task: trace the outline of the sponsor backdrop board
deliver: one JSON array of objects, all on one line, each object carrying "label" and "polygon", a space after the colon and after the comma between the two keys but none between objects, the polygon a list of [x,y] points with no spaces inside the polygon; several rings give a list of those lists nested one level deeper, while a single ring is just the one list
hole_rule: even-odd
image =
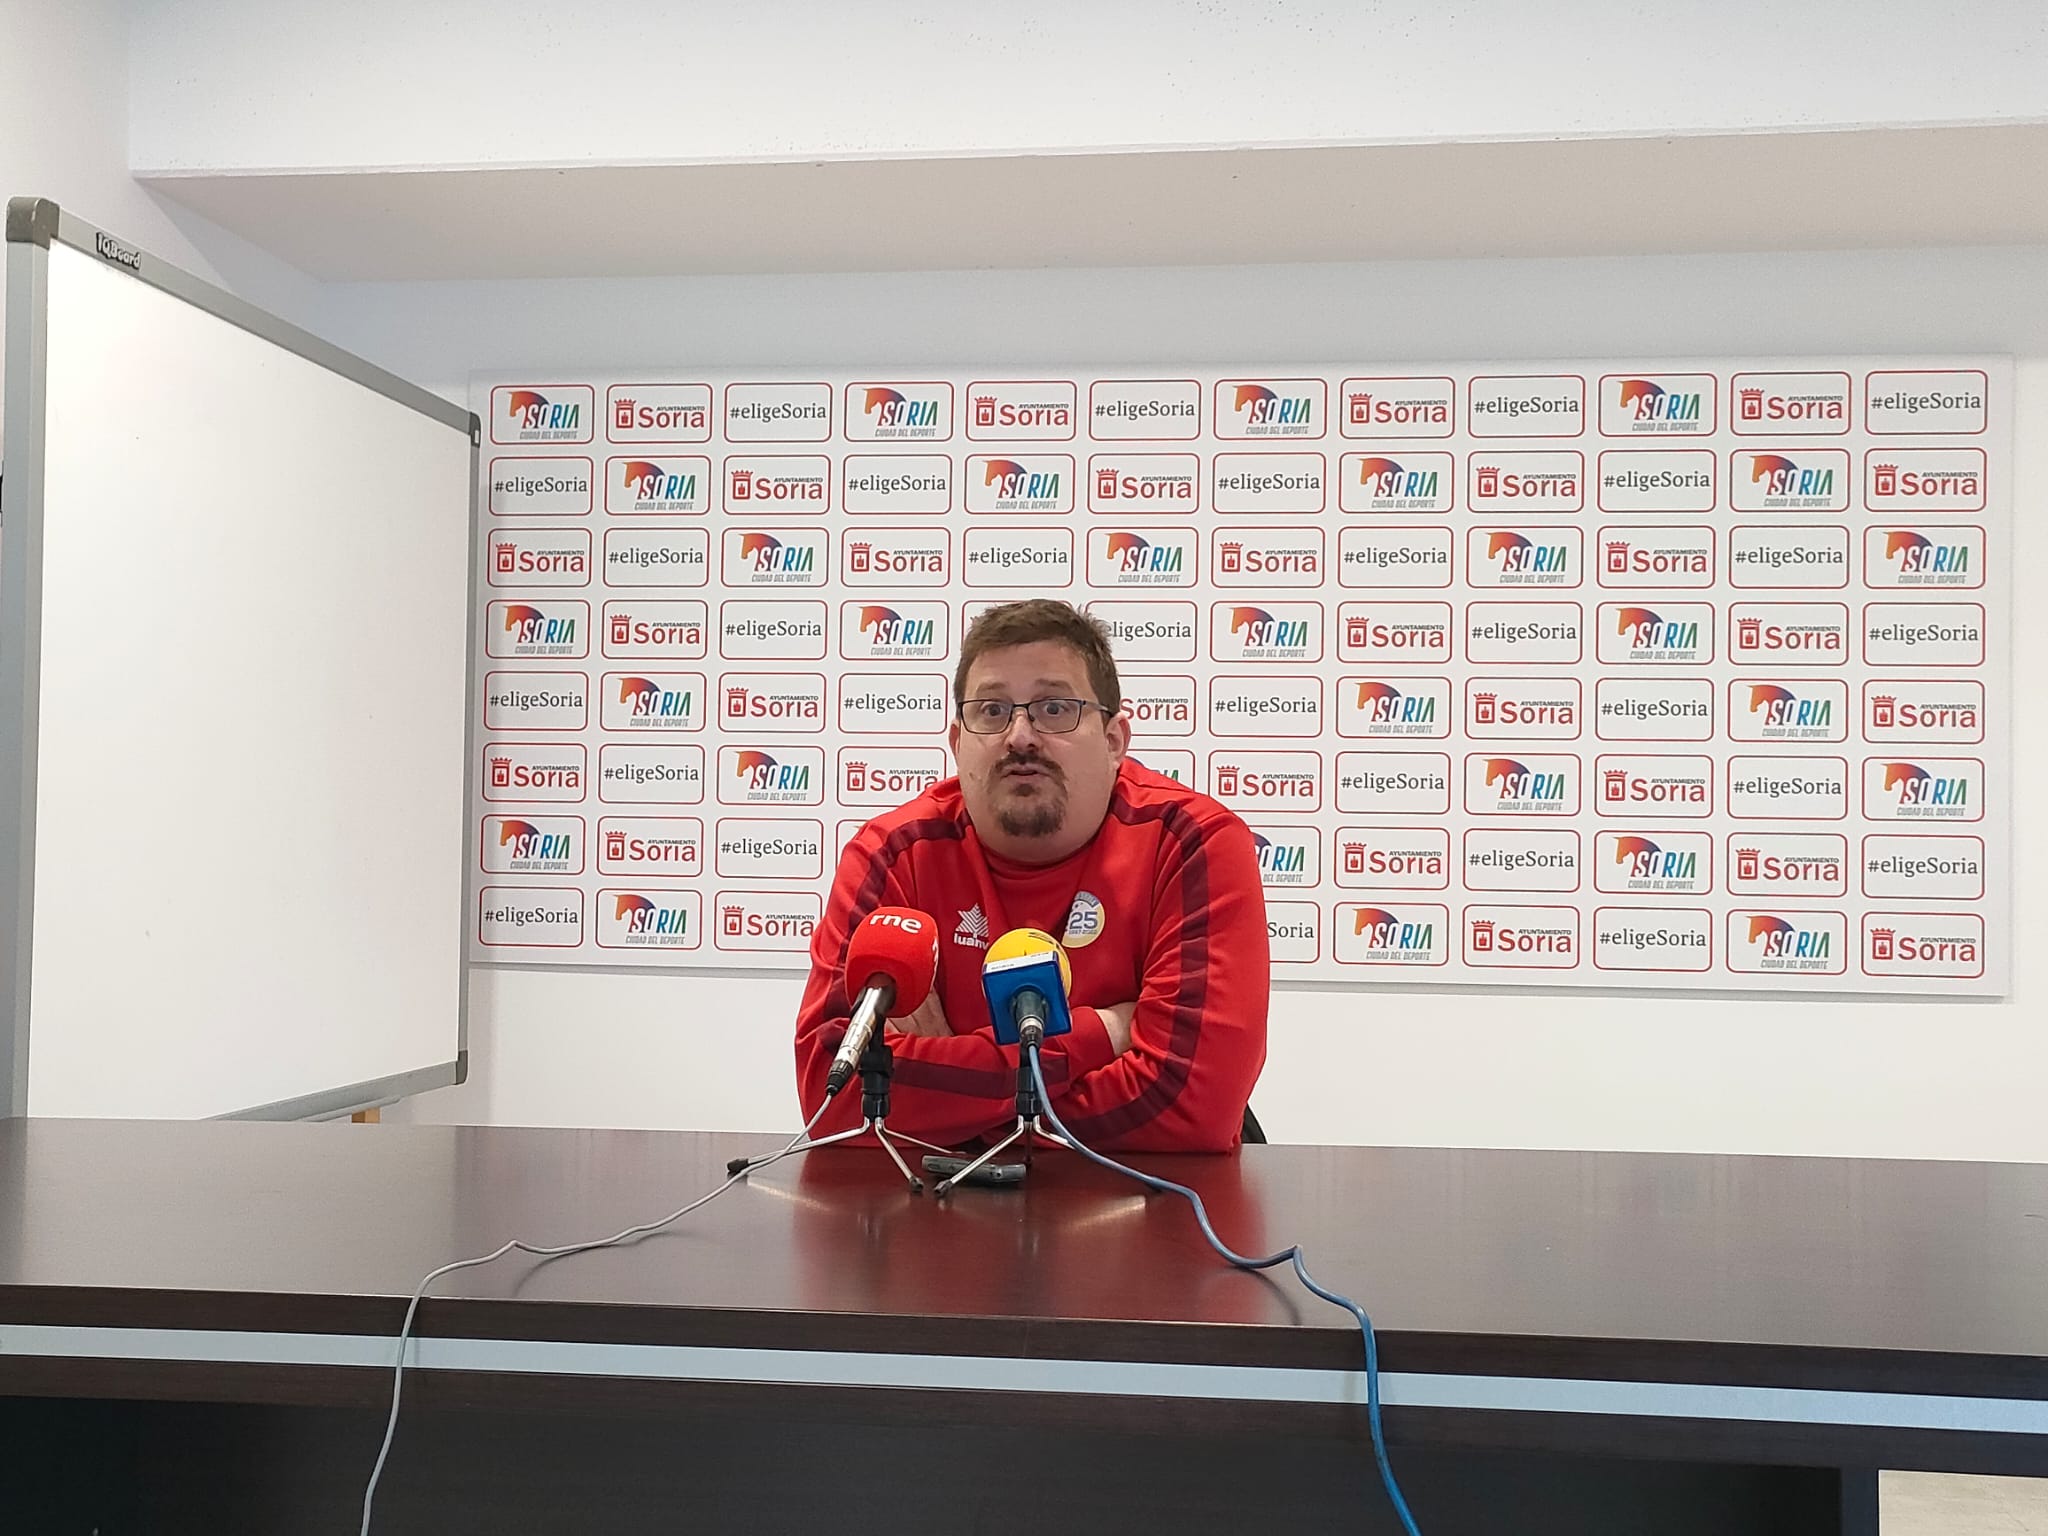
[{"label": "sponsor backdrop board", "polygon": [[483,485],[475,954],[497,962],[799,968],[842,844],[862,821],[946,775],[951,662],[966,624],[987,604],[1048,593],[1085,605],[1110,627],[1133,714],[1135,755],[1238,809],[1258,836],[1278,980],[2000,995],[2008,977],[2010,365],[2001,358],[1830,358],[1220,369],[939,369],[871,375],[478,378],[473,405],[487,424]]}]

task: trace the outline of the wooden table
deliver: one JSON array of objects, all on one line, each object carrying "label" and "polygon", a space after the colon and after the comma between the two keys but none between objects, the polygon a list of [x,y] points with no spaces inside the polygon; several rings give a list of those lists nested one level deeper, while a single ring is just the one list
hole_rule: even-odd
[{"label": "wooden table", "polygon": [[[519,1256],[445,1278],[419,1312],[420,1351],[378,1506],[377,1532],[1186,1532],[1395,1530],[1365,1442],[1358,1330],[1286,1276],[1248,1277],[1213,1258],[1185,1208],[1055,1150],[1040,1153],[1025,1188],[912,1197],[876,1152],[840,1149],[762,1171],[667,1232],[627,1247],[543,1263]],[[2048,1474],[2048,1166],[1271,1146],[1233,1156],[1139,1159],[1202,1190],[1220,1233],[1245,1252],[1303,1243],[1318,1279],[1361,1300],[1379,1326],[1393,1460],[1424,1532],[1874,1533],[1878,1467]],[[663,1214],[721,1181],[727,1158],[776,1144],[751,1136],[492,1128],[12,1120],[0,1126],[0,1526],[27,1532],[351,1531],[382,1426],[403,1302],[426,1270],[519,1236],[543,1243],[595,1237]]]}]

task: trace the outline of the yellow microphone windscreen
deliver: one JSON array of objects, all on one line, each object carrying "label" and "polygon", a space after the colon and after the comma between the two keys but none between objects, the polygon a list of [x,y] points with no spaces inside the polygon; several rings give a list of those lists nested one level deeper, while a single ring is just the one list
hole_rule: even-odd
[{"label": "yellow microphone windscreen", "polygon": [[1050,952],[1057,954],[1063,988],[1071,989],[1071,965],[1065,948],[1050,934],[1042,930],[1027,927],[1009,930],[991,943],[985,955],[985,963]]}]

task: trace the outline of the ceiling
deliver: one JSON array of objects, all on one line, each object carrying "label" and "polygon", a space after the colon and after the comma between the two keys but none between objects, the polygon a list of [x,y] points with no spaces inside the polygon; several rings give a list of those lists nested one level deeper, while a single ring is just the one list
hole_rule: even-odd
[{"label": "ceiling", "polygon": [[325,281],[370,281],[1279,263],[1494,256],[1554,256],[2048,243],[2048,123],[1987,127],[1226,150],[666,165],[142,176],[143,183]]}]

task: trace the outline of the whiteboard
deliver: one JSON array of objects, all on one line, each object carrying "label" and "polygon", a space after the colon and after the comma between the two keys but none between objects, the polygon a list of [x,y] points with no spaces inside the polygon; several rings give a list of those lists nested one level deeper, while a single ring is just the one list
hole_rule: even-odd
[{"label": "whiteboard", "polygon": [[470,531],[476,432],[468,415],[39,202],[9,205],[5,557],[0,567],[0,1056],[0,1110],[55,1116],[296,1116],[332,1113],[461,1079],[465,980],[462,960]]}]

